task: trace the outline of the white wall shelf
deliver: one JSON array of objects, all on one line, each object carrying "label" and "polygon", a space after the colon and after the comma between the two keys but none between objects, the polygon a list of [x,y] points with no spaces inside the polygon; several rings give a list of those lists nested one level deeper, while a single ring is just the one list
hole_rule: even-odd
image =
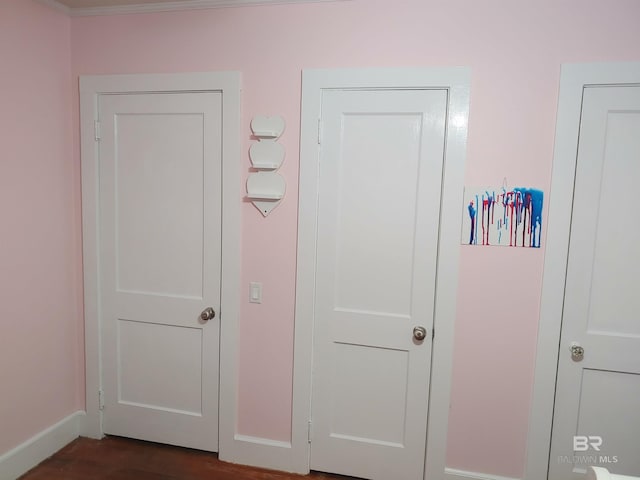
[{"label": "white wall shelf", "polygon": [[279,168],[284,160],[285,150],[283,146],[274,140],[261,139],[261,140],[252,144],[249,152],[251,161],[254,168],[260,170],[275,170]]},{"label": "white wall shelf", "polygon": [[254,136],[258,137],[260,139],[277,139],[280,135],[279,133],[274,131],[269,131],[260,130],[256,131],[253,131]]},{"label": "white wall shelf", "polygon": [[247,180],[247,197],[265,217],[278,205],[284,196],[286,188],[286,183],[283,177],[275,171],[280,168],[285,156],[285,147],[275,141],[283,134],[285,127],[285,120],[280,116],[262,116],[258,115],[251,120],[251,128],[254,135],[258,140],[251,145],[249,155],[253,168],[259,171],[250,174]]},{"label": "white wall shelf", "polygon": [[283,177],[279,174],[275,172],[259,172],[250,174],[247,180],[247,198],[249,198],[265,217],[273,210],[284,196],[286,188],[286,183]]},{"label": "white wall shelf", "polygon": [[261,192],[263,193],[257,192],[259,193],[255,193],[249,194],[248,193],[247,198],[254,200],[279,200],[283,198],[283,194],[273,193],[267,193]]},{"label": "white wall shelf", "polygon": [[281,136],[285,128],[285,120],[280,116],[275,116],[271,117],[265,116],[255,116],[251,122],[251,128],[254,135],[260,139],[276,139]]}]

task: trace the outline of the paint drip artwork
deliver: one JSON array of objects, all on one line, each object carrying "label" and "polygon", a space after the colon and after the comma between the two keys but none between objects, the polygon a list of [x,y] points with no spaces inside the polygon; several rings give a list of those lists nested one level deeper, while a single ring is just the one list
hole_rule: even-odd
[{"label": "paint drip artwork", "polygon": [[542,222],[543,192],[539,189],[519,187],[512,188],[500,187],[465,187],[462,234],[462,244],[469,245],[489,245],[540,248],[542,233]]}]

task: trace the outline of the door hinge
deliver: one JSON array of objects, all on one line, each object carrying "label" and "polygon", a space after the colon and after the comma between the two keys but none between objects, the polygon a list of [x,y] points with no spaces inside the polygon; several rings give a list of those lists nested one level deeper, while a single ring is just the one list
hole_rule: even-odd
[{"label": "door hinge", "polygon": [[322,144],[323,125],[322,119],[318,119],[318,140],[317,138],[318,144]]},{"label": "door hinge", "polygon": [[308,423],[308,443],[311,443],[312,439],[312,423],[311,419]]},{"label": "door hinge", "polygon": [[94,120],[94,128],[95,140],[98,141],[101,139],[101,126],[100,121],[96,120],[95,122]]},{"label": "door hinge", "polygon": [[104,392],[101,388],[98,392],[99,408],[99,410],[104,410]]},{"label": "door hinge", "polygon": [[432,341],[435,337],[435,328],[432,328]]}]

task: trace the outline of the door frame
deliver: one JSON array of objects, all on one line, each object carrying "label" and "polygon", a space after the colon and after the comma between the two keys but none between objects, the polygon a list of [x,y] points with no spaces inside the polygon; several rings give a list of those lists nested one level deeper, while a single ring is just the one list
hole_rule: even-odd
[{"label": "door frame", "polygon": [[220,92],[222,96],[223,125],[222,136],[222,237],[220,332],[219,426],[219,452],[232,448],[237,412],[237,359],[240,277],[241,196],[240,107],[240,72],[125,75],[80,76],[80,99],[82,214],[84,295],[85,365],[86,418],[80,434],[93,438],[104,437],[100,399],[102,386],[100,297],[99,282],[101,272],[99,260],[99,147],[96,137],[96,123],[98,119],[98,103],[100,94],[206,92]]},{"label": "door frame", "polygon": [[585,86],[624,84],[640,84],[640,62],[618,63],[563,64],[561,70],[556,132],[552,172],[544,267],[532,403],[529,421],[527,456],[524,479],[529,480],[546,479],[548,475],[558,359],[561,347],[560,343],[565,285],[573,201],[573,192],[581,115],[583,90]]},{"label": "door frame", "polygon": [[323,91],[337,89],[444,89],[448,91],[444,166],[443,167],[440,228],[438,252],[434,327],[437,332],[433,345],[428,419],[427,444],[425,459],[425,478],[440,478],[444,475],[447,436],[458,279],[458,265],[462,216],[464,167],[468,126],[470,83],[470,69],[462,67],[428,68],[405,68],[322,69],[303,70],[300,155],[298,234],[292,421],[292,445],[295,471],[309,472],[310,448],[309,438],[311,411],[312,361],[318,190],[319,126]]}]

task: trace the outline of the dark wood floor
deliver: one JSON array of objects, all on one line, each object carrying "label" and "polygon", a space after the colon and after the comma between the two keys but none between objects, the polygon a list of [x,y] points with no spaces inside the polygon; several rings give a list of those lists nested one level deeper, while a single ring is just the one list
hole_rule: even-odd
[{"label": "dark wood floor", "polygon": [[79,438],[21,477],[20,480],[198,480],[202,479],[225,480],[333,480],[352,478],[341,476],[317,473],[305,476],[240,466],[223,462],[218,459],[216,454],[117,437],[108,437],[102,440]]}]

